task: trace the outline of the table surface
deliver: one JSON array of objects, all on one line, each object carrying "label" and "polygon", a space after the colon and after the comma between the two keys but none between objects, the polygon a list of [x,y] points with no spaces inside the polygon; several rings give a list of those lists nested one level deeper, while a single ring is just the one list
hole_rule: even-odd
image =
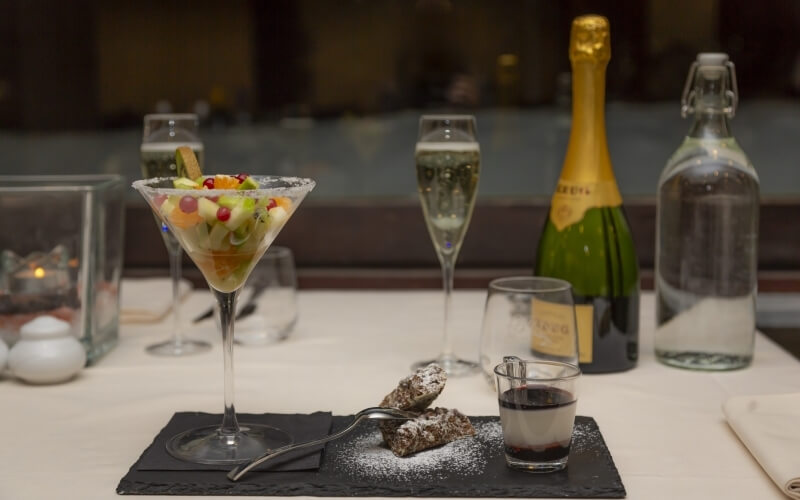
[{"label": "table surface", "polygon": [[[189,335],[213,341],[212,351],[176,360],[146,355],[143,347],[168,336],[170,321],[158,324],[122,325],[118,347],[71,382],[50,386],[29,386],[7,377],[0,379],[2,445],[0,451],[0,500],[116,498],[116,484],[175,411],[195,410],[220,413],[223,405],[222,349],[212,320],[188,327]],[[800,362],[762,335],[757,335],[755,362],[748,369],[725,373],[688,372],[657,364],[652,353],[654,305],[652,293],[643,295],[639,367],[627,373],[583,376],[578,413],[596,418],[631,499],[757,499],[784,498],[725,422],[720,405],[732,395],[800,392]],[[437,353],[440,346],[441,291],[302,291],[299,296],[300,321],[288,341],[268,346],[235,348],[236,409],[241,412],[309,412],[326,409],[344,415],[375,404],[409,371],[410,363]],[[495,394],[481,374],[449,380],[436,405],[458,408],[468,415],[497,415]],[[453,295],[457,351],[467,354],[477,352],[485,291],[458,291]],[[183,305],[189,318],[209,306],[211,299],[207,292],[194,292]]]}]

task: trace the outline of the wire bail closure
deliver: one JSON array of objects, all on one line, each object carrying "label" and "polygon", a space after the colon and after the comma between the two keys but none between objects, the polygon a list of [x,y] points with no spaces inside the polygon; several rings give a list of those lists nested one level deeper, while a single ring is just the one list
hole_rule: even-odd
[{"label": "wire bail closure", "polygon": [[[694,88],[694,80],[700,64],[695,60],[690,67],[687,77],[682,95],[681,105],[681,116],[685,118],[696,111],[694,106],[696,95]],[[723,112],[730,118],[734,118],[738,103],[739,95],[735,69],[735,65],[732,61],[728,60],[724,64],[725,67],[730,89],[725,91],[725,95],[728,105],[723,108]]]}]

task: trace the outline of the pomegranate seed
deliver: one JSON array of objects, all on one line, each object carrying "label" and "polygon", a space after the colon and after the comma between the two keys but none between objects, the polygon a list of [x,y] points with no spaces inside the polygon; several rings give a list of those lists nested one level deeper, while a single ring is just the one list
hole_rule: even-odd
[{"label": "pomegranate seed", "polygon": [[167,197],[166,195],[155,195],[153,199],[154,204],[158,207],[159,207],[166,201]]},{"label": "pomegranate seed", "polygon": [[212,177],[208,177],[210,178],[206,178],[203,182],[203,186],[209,189],[214,189],[214,178]]},{"label": "pomegranate seed", "polygon": [[223,222],[227,221],[230,217],[231,216],[231,212],[229,208],[225,207],[219,207],[219,208],[216,215],[218,220],[222,221]]},{"label": "pomegranate seed", "polygon": [[194,213],[197,209],[197,201],[194,197],[186,195],[182,197],[179,203],[180,209],[185,213]]},{"label": "pomegranate seed", "polygon": [[269,202],[266,207],[268,211],[269,210],[278,206],[276,201],[274,199],[270,198]]},{"label": "pomegranate seed", "polygon": [[244,173],[240,173],[235,176],[235,178],[239,181],[240,185],[245,179],[249,177],[249,175]]},{"label": "pomegranate seed", "polygon": [[219,196],[213,196],[209,198],[209,200],[214,202],[217,203],[219,199]]}]

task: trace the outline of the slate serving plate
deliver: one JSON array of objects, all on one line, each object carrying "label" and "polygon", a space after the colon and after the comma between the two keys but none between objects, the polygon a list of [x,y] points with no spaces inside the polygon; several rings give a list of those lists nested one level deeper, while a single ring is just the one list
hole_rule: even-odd
[{"label": "slate serving plate", "polygon": [[[312,470],[254,472],[235,483],[228,481],[224,471],[194,470],[140,470],[141,457],[120,482],[117,489],[119,494],[184,495],[346,496],[486,497],[624,498],[626,491],[595,420],[591,417],[577,416],[568,468],[564,471],[548,474],[534,474],[512,470],[506,466],[503,454],[501,428],[497,417],[470,417],[478,432],[475,438],[462,440],[406,458],[395,457],[381,442],[379,431],[374,423],[366,423],[338,441],[331,442],[325,448],[319,468]],[[349,423],[353,417],[333,416],[331,430],[340,429]],[[148,448],[142,456],[151,456],[159,450]],[[164,436],[157,436],[152,446],[163,441]]]}]

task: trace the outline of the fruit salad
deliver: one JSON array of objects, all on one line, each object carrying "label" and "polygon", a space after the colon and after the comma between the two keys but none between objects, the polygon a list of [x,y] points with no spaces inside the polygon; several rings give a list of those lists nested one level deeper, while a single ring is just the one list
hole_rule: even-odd
[{"label": "fruit salad", "polygon": [[[183,244],[184,248],[212,286],[221,291],[231,291],[237,289],[246,278],[255,262],[263,253],[288,219],[293,209],[293,201],[288,197],[276,196],[259,198],[257,190],[260,186],[254,178],[246,174],[179,177],[173,181],[175,189],[186,190],[182,195],[156,196],[153,200],[154,207],[168,223]],[[187,175],[192,175],[192,168],[181,171]]]}]

